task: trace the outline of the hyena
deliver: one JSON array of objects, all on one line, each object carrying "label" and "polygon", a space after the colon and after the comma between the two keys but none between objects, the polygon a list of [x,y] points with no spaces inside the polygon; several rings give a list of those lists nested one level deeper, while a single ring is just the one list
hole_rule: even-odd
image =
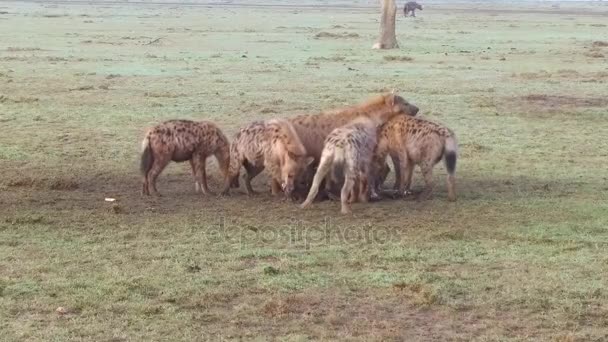
[{"label": "hyena", "polygon": [[350,203],[356,200],[367,202],[368,190],[374,191],[375,187],[369,170],[377,140],[377,131],[381,121],[377,119],[359,118],[348,124],[332,131],[325,140],[325,146],[322,153],[320,162],[308,195],[301,208],[306,208],[312,203],[316,196],[322,181],[327,176],[333,178],[334,168],[340,168],[344,176],[344,184],[341,191],[341,213],[346,214],[351,213]]},{"label": "hyena", "polygon": [[241,166],[245,167],[247,174],[245,180],[246,190],[249,195],[255,194],[250,181],[263,170],[267,168],[271,176],[271,190],[273,195],[277,195],[281,190],[290,197],[295,187],[294,182],[301,172],[313,161],[313,157],[307,157],[306,151],[292,125],[287,120],[274,119],[265,122],[257,121],[240,130],[236,135],[231,145],[231,159],[223,193],[227,194],[231,185],[237,184],[238,177]]},{"label": "hyena", "polygon": [[360,104],[343,108],[326,111],[318,114],[308,115],[301,115],[288,119],[293,125],[308,154],[314,157],[317,164],[324,146],[325,138],[336,128],[341,127],[360,117],[367,117],[371,119],[378,119],[382,123],[387,121],[397,115],[406,115],[415,116],[419,110],[415,105],[411,104],[402,97],[394,93],[389,93],[376,96]]},{"label": "hyena", "polygon": [[430,197],[434,185],[432,177],[433,167],[443,158],[447,171],[448,199],[453,202],[456,198],[455,187],[455,173],[458,150],[458,146],[455,134],[448,128],[433,122],[420,118],[401,116],[390,120],[380,128],[373,164],[373,170],[384,164],[388,154],[393,160],[396,176],[395,189],[405,195],[409,193],[414,166],[419,165],[423,175],[426,186],[420,198],[425,199]]},{"label": "hyena", "polygon": [[414,1],[409,1],[411,2],[407,2],[404,6],[404,16],[407,17],[410,12],[412,17],[416,17],[415,12],[416,9],[421,10],[422,10],[422,6],[416,2]]},{"label": "hyena", "polygon": [[229,142],[220,129],[213,123],[206,121],[197,122],[186,120],[171,120],[160,124],[148,130],[142,143],[141,171],[144,176],[142,194],[147,195],[153,194],[159,195],[156,186],[157,177],[171,161],[178,162],[190,161],[192,172],[195,182],[195,192],[202,190],[203,194],[211,194],[207,184],[206,167],[206,159],[211,155],[215,156],[223,176],[227,175],[229,160]]},{"label": "hyena", "polygon": [[[366,117],[372,119],[377,119],[381,122],[385,122],[397,115],[406,115],[415,116],[419,110],[415,105],[411,104],[402,97],[393,92],[376,96],[360,104],[343,108],[326,111],[318,114],[310,115],[300,115],[290,119],[289,120],[293,125],[298,135],[305,147],[309,156],[314,157],[314,162],[308,172],[304,173],[304,179],[299,180],[301,187],[305,194],[312,183],[312,178],[315,173],[313,169],[319,162],[323,150],[326,137],[336,128],[343,126],[360,117]],[[306,178],[307,174],[311,176]]]}]

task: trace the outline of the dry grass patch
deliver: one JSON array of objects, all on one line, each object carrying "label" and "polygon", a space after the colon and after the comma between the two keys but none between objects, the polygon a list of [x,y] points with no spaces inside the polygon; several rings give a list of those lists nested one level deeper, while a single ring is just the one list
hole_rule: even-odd
[{"label": "dry grass patch", "polygon": [[338,33],[334,33],[328,32],[322,31],[324,32],[320,32],[315,35],[315,39],[325,38],[340,39],[359,38],[360,36],[359,34],[350,32]]},{"label": "dry grass patch", "polygon": [[543,107],[552,108],[556,108],[565,106],[572,107],[601,107],[608,106],[608,98],[602,97],[584,97],[564,96],[554,95],[536,94],[533,94],[522,97],[523,100],[531,104]]},{"label": "dry grass patch", "polygon": [[606,41],[594,41],[592,45],[595,47],[608,47],[608,42]]},{"label": "dry grass patch", "polygon": [[383,59],[386,61],[392,62],[393,61],[406,62],[410,62],[414,60],[414,58],[407,56],[400,56],[388,55],[383,57]]}]

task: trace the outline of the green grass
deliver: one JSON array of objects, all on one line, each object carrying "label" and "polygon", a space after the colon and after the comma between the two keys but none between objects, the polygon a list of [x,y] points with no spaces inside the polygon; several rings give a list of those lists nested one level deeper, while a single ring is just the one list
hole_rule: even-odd
[{"label": "green grass", "polygon": [[[603,3],[562,4],[559,10],[549,4],[531,3],[514,9],[486,4],[466,12],[473,4],[428,4],[418,18],[398,19],[399,51],[371,51],[378,30],[376,9],[337,8],[211,7],[5,3],[0,16],[0,288],[0,339],[10,341],[245,340],[497,340],[598,341],[608,339],[608,254],[608,204],[606,101],[608,74],[606,59],[608,48],[597,44],[607,9]],[[424,202],[393,200],[356,205],[354,216],[341,216],[338,202],[316,203],[309,211],[264,194],[252,200],[239,192],[227,198],[201,198],[194,193],[187,165],[171,165],[160,178],[161,199],[141,198],[138,165],[140,142],[146,127],[173,117],[215,120],[229,136],[251,120],[307,113],[361,101],[374,94],[394,88],[421,108],[421,114],[452,127],[459,139],[458,202],[447,202],[443,167],[437,166],[435,198]],[[211,187],[219,189],[219,173],[212,162]],[[266,177],[258,177],[253,187],[265,189]],[[415,174],[416,188],[422,187],[420,174]]]}]

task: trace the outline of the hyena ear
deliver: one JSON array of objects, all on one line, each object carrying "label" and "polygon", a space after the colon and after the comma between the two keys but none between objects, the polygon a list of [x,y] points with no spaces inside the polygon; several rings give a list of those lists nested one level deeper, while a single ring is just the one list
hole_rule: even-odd
[{"label": "hyena ear", "polygon": [[391,107],[393,107],[395,103],[395,95],[392,91],[387,97],[386,100],[386,104]]}]

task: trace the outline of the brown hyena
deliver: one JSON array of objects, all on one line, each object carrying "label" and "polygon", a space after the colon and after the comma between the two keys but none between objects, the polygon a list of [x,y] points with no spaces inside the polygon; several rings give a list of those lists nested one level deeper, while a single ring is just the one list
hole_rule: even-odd
[{"label": "brown hyena", "polygon": [[[309,156],[314,157],[314,163],[311,165],[313,169],[319,162],[326,137],[335,129],[345,125],[360,117],[366,117],[372,119],[377,119],[381,122],[385,122],[397,115],[406,115],[415,116],[419,110],[415,105],[411,104],[402,97],[394,93],[389,93],[373,97],[365,102],[354,106],[331,110],[312,115],[300,115],[290,119]],[[312,184],[312,177],[315,173],[310,170],[303,175],[310,175],[310,179],[303,179],[298,182],[302,185],[304,193],[308,192],[308,185]]]},{"label": "brown hyena", "polygon": [[150,195],[151,190],[154,195],[159,195],[155,185],[158,176],[168,164],[171,161],[179,162],[190,161],[192,172],[195,182],[195,191],[202,190],[203,194],[210,194],[206,178],[206,159],[211,155],[215,156],[223,176],[227,175],[229,160],[229,143],[226,137],[215,124],[205,121],[197,122],[186,120],[171,120],[160,124],[148,130],[142,143],[141,171],[144,176],[142,194]]},{"label": "brown hyena", "polygon": [[259,121],[254,122],[239,131],[232,142],[230,152],[231,156],[229,169],[225,184],[223,193],[227,194],[231,185],[236,184],[241,166],[245,167],[247,174],[245,180],[246,190],[249,195],[255,194],[250,181],[266,168],[271,176],[271,190],[273,195],[277,195],[281,189],[290,197],[295,187],[294,183],[297,178],[313,160],[312,156],[308,158],[306,151],[292,125],[287,120],[274,119],[265,122]]},{"label": "brown hyena", "polygon": [[341,213],[346,214],[351,212],[350,203],[357,200],[366,202],[368,198],[368,190],[374,191],[375,187],[371,178],[370,167],[376,144],[378,127],[381,123],[378,119],[374,120],[367,118],[359,118],[349,124],[332,131],[326,139],[320,162],[308,195],[301,207],[306,208],[312,203],[317,194],[322,181],[327,176],[335,178],[334,168],[340,168],[344,177],[344,184],[341,191]]},{"label": "brown hyena", "polygon": [[393,119],[384,124],[380,129],[373,165],[373,170],[385,163],[386,156],[390,155],[393,161],[396,175],[395,189],[401,194],[407,195],[410,189],[414,166],[419,165],[423,175],[426,186],[420,198],[425,199],[430,197],[433,187],[432,172],[435,165],[443,158],[447,171],[448,199],[453,202],[456,198],[455,187],[455,173],[458,149],[457,141],[454,133],[448,128],[425,119],[401,116]]},{"label": "brown hyena", "polygon": [[407,2],[404,6],[404,16],[407,17],[410,12],[412,17],[416,17],[415,12],[416,9],[421,10],[422,10],[422,6],[416,2],[414,1],[409,1],[411,2]]}]

